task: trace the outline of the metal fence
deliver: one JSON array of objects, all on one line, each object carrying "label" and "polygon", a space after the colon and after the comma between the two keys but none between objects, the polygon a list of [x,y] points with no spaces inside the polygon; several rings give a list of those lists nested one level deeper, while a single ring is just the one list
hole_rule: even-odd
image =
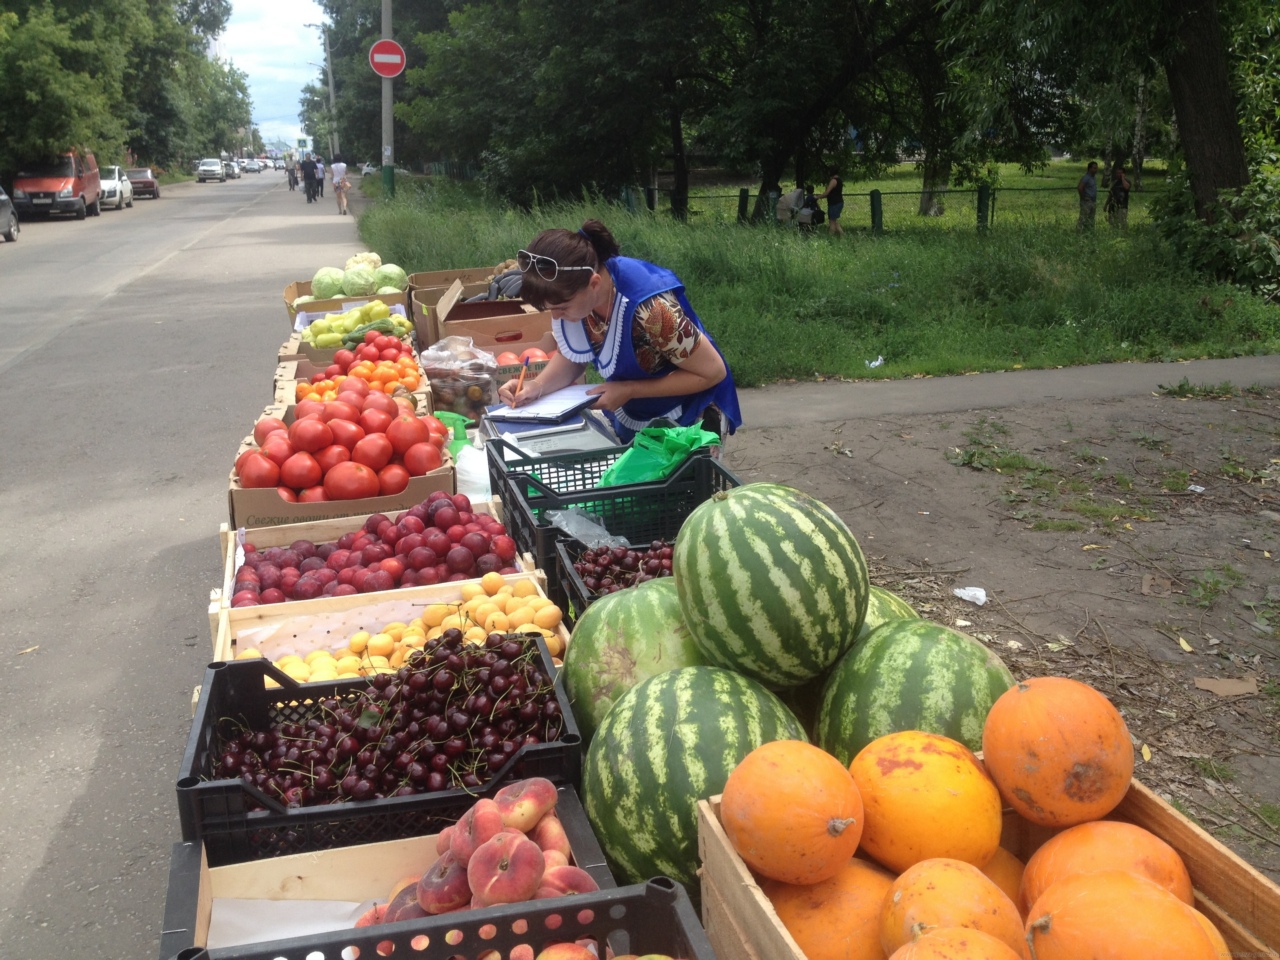
[{"label": "metal fence", "polygon": [[[878,233],[917,230],[957,230],[994,229],[1014,223],[1075,228],[1079,214],[1079,199],[1074,187],[1005,187],[974,189],[952,189],[934,194],[927,213],[921,213],[922,191],[872,191],[861,193],[844,192],[845,205],[840,222],[844,230]],[[749,188],[742,188],[737,192],[691,192],[688,201],[688,218],[692,223],[755,221],[756,196]],[[631,209],[674,211],[673,193],[651,189],[624,193],[623,202]],[[1163,183],[1130,194],[1128,220],[1130,226],[1150,223],[1150,201],[1164,191]],[[770,195],[764,203],[767,221],[776,222],[777,195]],[[1100,186],[1097,219],[1099,226],[1107,223],[1103,207],[1105,192]]]}]

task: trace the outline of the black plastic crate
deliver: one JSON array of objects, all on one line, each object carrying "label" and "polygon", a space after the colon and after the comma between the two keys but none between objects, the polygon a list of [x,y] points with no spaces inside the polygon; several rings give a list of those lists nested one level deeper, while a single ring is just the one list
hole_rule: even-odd
[{"label": "black plastic crate", "polygon": [[570,599],[556,567],[555,542],[567,535],[544,519],[546,511],[578,508],[597,516],[610,533],[646,542],[656,539],[645,530],[670,529],[672,518],[679,517],[671,537],[693,509],[716,493],[741,485],[739,480],[704,448],[695,451],[667,478],[649,483],[599,488],[593,486],[621,453],[606,450],[503,464],[504,441],[498,439],[487,442],[491,480],[498,469],[501,478],[492,485],[504,504],[504,522],[520,550],[531,552],[538,567],[548,573],[548,595],[564,609]]},{"label": "black plastic crate", "polygon": [[[559,741],[524,746],[484,785],[471,792],[457,789],[407,796],[291,808],[239,779],[211,780],[221,730],[243,723],[253,729],[266,729],[278,721],[304,722],[319,712],[319,701],[330,697],[353,700],[369,685],[365,678],[300,685],[264,659],[212,663],[207,669],[176,789],[183,840],[203,840],[210,866],[434,833],[457,819],[479,796],[489,796],[513,781],[539,776],[577,788],[581,780],[582,742],[563,684],[541,636],[537,639],[543,670],[553,679],[564,725]],[[263,687],[266,675],[281,685],[277,690]]]},{"label": "black plastic crate", "polygon": [[[204,885],[201,842],[174,843],[172,850],[159,956],[161,960],[179,957],[240,957],[243,951],[275,950],[279,940],[241,947],[207,950],[202,942],[208,923],[213,891]],[[589,873],[602,890],[615,890],[616,884],[574,788],[566,785],[560,787],[556,810],[573,852],[573,862]],[[307,941],[348,936],[350,932],[318,934]],[[450,822],[456,821],[457,808],[452,808]],[[336,959],[342,954],[336,951],[324,955]],[[361,956],[377,956],[364,951],[363,946]],[[306,956],[309,951],[303,950],[298,956]],[[274,957],[281,954],[273,953],[265,954]]]},{"label": "black plastic crate", "polygon": [[664,877],[649,882],[554,900],[533,901],[361,929],[211,951],[195,948],[161,958],[177,960],[307,960],[313,958],[404,956],[422,960],[477,960],[494,950],[504,960],[520,945],[529,945],[536,954],[552,943],[590,938],[609,945],[615,955],[659,953],[688,960],[715,960],[715,954],[683,886]]}]

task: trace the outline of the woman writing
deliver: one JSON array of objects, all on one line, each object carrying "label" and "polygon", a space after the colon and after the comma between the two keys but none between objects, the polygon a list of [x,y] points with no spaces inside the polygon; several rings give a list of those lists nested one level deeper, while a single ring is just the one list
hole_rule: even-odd
[{"label": "woman writing", "polygon": [[723,438],[742,424],[735,386],[724,359],[687,300],[683,284],[673,272],[648,262],[620,256],[617,242],[602,222],[588,219],[577,232],[561,229],[544,230],[516,258],[523,275],[521,297],[538,309],[550,310],[558,351],[535,379],[527,379],[517,395],[515,379],[499,388],[500,400],[517,407],[576,382],[590,362],[605,380],[588,391],[598,397],[594,407],[605,412],[623,443],[655,419],[665,418],[685,427],[699,422]]}]

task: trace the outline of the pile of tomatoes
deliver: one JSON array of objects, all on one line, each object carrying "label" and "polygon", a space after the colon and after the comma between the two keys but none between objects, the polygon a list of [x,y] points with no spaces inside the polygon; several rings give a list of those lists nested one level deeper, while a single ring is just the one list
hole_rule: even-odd
[{"label": "pile of tomatoes", "polygon": [[444,465],[449,429],[434,416],[417,416],[410,400],[380,392],[358,377],[348,377],[338,385],[334,400],[301,400],[295,405],[292,423],[275,416],[262,417],[254,426],[254,445],[237,457],[235,471],[242,488],[276,487],[283,500],[294,502],[360,499],[398,494],[406,489],[412,477],[424,475]]},{"label": "pile of tomatoes", "polygon": [[335,399],[338,388],[346,377],[355,377],[364,381],[375,391],[393,395],[400,386],[411,393],[422,385],[423,374],[411,347],[397,337],[370,331],[365,334],[365,342],[354,350],[342,349],[336,351],[332,363],[323,371],[312,376],[309,382],[297,383],[295,400],[307,399],[330,400]]},{"label": "pile of tomatoes", "polygon": [[536,347],[530,347],[518,354],[511,351],[506,351],[498,353],[495,358],[496,362],[499,367],[511,366],[525,363],[526,359],[530,364],[545,362],[558,351],[553,350],[550,355]]}]

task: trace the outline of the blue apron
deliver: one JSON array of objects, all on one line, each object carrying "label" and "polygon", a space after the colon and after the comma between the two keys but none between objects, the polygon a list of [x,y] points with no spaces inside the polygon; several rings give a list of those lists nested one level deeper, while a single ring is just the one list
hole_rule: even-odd
[{"label": "blue apron", "polygon": [[[723,355],[707,332],[686,298],[683,285],[673,272],[645,261],[616,256],[604,263],[615,284],[615,294],[604,341],[596,351],[587,336],[584,321],[553,320],[552,328],[560,353],[575,363],[592,363],[603,378],[609,381],[643,380],[664,377],[671,369],[650,373],[641,368],[635,355],[632,328],[637,306],[655,295],[669,291],[673,292],[688,318],[723,359]],[[618,410],[605,412],[620,440],[628,443],[638,431],[655,419],[666,418],[681,426],[688,426],[700,421],[707,406],[714,404],[721,411],[727,433],[731,434],[742,424],[735,384],[726,363],[726,377],[713,387],[693,395],[638,398],[629,401]]]}]

